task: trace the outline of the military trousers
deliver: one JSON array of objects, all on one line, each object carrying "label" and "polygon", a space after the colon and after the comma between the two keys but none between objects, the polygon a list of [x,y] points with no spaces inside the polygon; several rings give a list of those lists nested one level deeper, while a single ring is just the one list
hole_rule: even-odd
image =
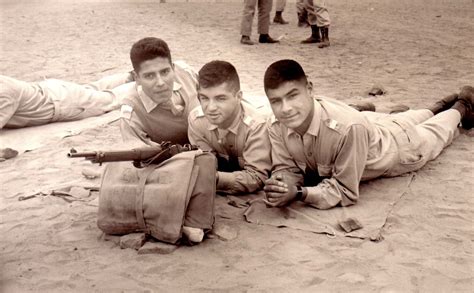
[{"label": "military trousers", "polygon": [[316,25],[320,27],[325,27],[330,25],[330,19],[326,4],[324,0],[304,0],[305,8],[307,11],[308,17],[308,21],[310,25]]},{"label": "military trousers", "polygon": [[363,112],[368,119],[389,130],[392,136],[392,141],[393,151],[387,152],[389,155],[384,158],[385,162],[383,162],[387,171],[383,176],[390,177],[417,170],[424,166],[427,162],[433,160],[441,153],[444,148],[448,146],[459,133],[458,128],[461,117],[460,113],[456,110],[450,109],[435,115],[430,110],[424,109],[422,110],[409,110],[405,112],[394,114],[387,114],[372,112]]},{"label": "military trousers", "polygon": [[286,6],[286,0],[276,0],[276,2],[275,11],[279,11],[280,12],[284,11],[284,10]]},{"label": "military trousers", "polygon": [[3,112],[9,111],[8,118],[4,126],[7,128],[14,128],[46,124],[50,122],[78,120],[103,114],[112,110],[117,109],[120,105],[119,100],[113,92],[109,90],[128,81],[128,73],[122,74],[112,75],[90,84],[84,85],[56,79],[48,79],[38,82],[27,82],[4,76],[0,76],[0,91],[1,99],[13,105],[2,111]]},{"label": "military trousers", "polygon": [[253,19],[256,11],[258,7],[258,34],[269,34],[270,15],[272,8],[272,0],[244,0],[244,6],[242,19],[241,26],[241,35],[246,36],[251,36]]}]

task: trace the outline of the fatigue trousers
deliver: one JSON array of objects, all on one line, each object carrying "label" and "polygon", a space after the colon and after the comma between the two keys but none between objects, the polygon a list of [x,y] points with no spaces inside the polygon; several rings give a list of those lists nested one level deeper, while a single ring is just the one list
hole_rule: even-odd
[{"label": "fatigue trousers", "polygon": [[304,13],[306,9],[305,6],[305,1],[303,0],[296,0],[296,6],[297,14],[300,15]]},{"label": "fatigue trousers", "polygon": [[286,4],[286,0],[276,0],[276,4],[275,11],[280,12],[284,11]]},{"label": "fatigue trousers", "polygon": [[328,11],[324,0],[304,0],[305,8],[307,10],[308,16],[308,21],[310,25],[316,25],[319,27],[325,27],[330,25],[330,19]]},{"label": "fatigue trousers", "polygon": [[368,119],[383,127],[388,128],[392,135],[393,139],[392,145],[396,147],[396,156],[388,157],[386,163],[389,168],[387,172],[384,176],[390,177],[417,170],[424,166],[427,162],[436,158],[442,151],[446,147],[451,144],[454,138],[459,134],[458,127],[461,117],[460,113],[456,110],[450,109],[435,115],[430,110],[425,109],[421,110],[410,110],[405,112],[394,114],[387,114],[372,112],[363,112]]},{"label": "fatigue trousers", "polygon": [[8,96],[19,101],[19,106],[5,127],[12,128],[46,124],[50,122],[77,120],[100,115],[110,111],[116,109],[120,106],[119,100],[113,92],[109,90],[127,81],[128,73],[123,74],[118,74],[109,76],[88,85],[83,85],[56,79],[48,79],[38,82],[27,82],[4,76],[0,76],[1,90],[0,94]]},{"label": "fatigue trousers", "polygon": [[258,34],[269,34],[270,15],[272,8],[272,0],[244,0],[244,6],[242,19],[241,26],[241,35],[246,36],[251,36],[253,19],[257,5],[258,7]]}]

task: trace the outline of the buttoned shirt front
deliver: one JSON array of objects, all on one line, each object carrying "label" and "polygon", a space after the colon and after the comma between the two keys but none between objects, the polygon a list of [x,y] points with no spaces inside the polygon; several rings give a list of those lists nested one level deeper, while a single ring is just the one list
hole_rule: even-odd
[{"label": "buttoned shirt front", "polygon": [[134,83],[130,83],[128,95],[124,100],[121,110],[121,130],[122,136],[125,142],[132,146],[149,145],[155,145],[165,141],[184,144],[189,142],[187,137],[188,117],[190,111],[198,105],[196,86],[197,86],[197,74],[187,65],[183,62],[174,62],[175,80],[173,84],[173,90],[172,95],[169,101],[164,103],[158,104],[151,99],[141,88]]},{"label": "buttoned shirt front", "polygon": [[204,114],[200,106],[193,110],[189,117],[189,125],[188,136],[191,143],[197,145],[204,150],[213,152],[217,155],[226,159],[237,158],[240,166],[241,170],[232,172],[219,172],[218,190],[231,194],[240,193],[250,193],[262,188],[264,182],[267,178],[271,167],[270,146],[265,118],[250,106],[242,104],[239,113],[231,124],[227,129],[220,129],[215,125],[211,124]]},{"label": "buttoned shirt front", "polygon": [[344,104],[335,100],[325,98],[314,100],[314,114],[310,126],[303,136],[286,127],[274,118],[269,123],[269,133],[272,149],[273,173],[283,172],[293,177],[295,182],[302,184],[302,174],[308,169],[316,171],[323,177],[328,177],[316,186],[307,187],[308,193],[305,201],[320,209],[326,209],[340,204],[344,206],[354,204],[359,196],[359,181],[370,179],[383,175],[392,166],[396,158],[396,147],[389,131],[381,125],[377,125],[368,120],[363,114]]}]

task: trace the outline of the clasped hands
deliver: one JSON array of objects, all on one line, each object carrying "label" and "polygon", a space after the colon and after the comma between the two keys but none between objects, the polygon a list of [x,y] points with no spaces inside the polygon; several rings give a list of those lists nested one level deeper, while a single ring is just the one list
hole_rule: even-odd
[{"label": "clasped hands", "polygon": [[264,190],[267,197],[262,201],[269,207],[282,207],[287,205],[294,201],[297,195],[297,189],[296,185],[285,181],[284,176],[278,173],[275,177],[268,178],[265,182]]}]

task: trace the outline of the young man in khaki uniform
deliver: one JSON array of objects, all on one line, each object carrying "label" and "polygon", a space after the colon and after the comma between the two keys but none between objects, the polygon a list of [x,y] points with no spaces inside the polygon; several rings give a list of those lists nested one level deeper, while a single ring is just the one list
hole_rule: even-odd
[{"label": "young man in khaki uniform", "polygon": [[460,122],[464,128],[471,129],[474,121],[473,107],[474,101],[474,87],[464,86],[459,94],[451,95],[437,102],[428,109],[412,110],[395,114],[386,114],[371,112],[359,112],[341,102],[326,98],[314,99],[312,93],[313,88],[301,66],[294,60],[281,60],[270,65],[265,74],[264,85],[274,116],[269,126],[269,134],[272,147],[272,178],[266,181],[264,188],[267,196],[267,204],[271,206],[284,206],[298,199],[320,209],[328,209],[337,205],[348,206],[356,203],[359,197],[359,181],[382,177],[397,176],[407,172],[416,171],[435,158],[450,144],[458,132],[458,126]]},{"label": "young man in khaki uniform", "polygon": [[[198,105],[196,86],[197,86],[197,74],[183,62],[173,62],[169,48],[166,42],[160,39],[152,37],[147,37],[136,42],[131,48],[130,57],[134,69],[133,75],[136,82],[124,85],[116,89],[124,97],[121,109],[121,133],[128,147],[137,147],[145,145],[156,145],[164,141],[182,144],[188,143],[187,133],[188,127],[188,116],[191,110]],[[186,226],[185,220],[182,232],[191,242],[202,242],[204,235],[203,228],[209,226],[209,215],[213,215],[213,194],[199,194],[190,199],[186,212],[186,219],[193,219],[193,226]]]},{"label": "young man in khaki uniform", "polygon": [[264,182],[268,177],[271,165],[270,150],[270,145],[266,125],[266,119],[253,108],[241,101],[242,97],[239,78],[235,68],[232,64],[224,61],[212,61],[203,66],[199,72],[198,81],[199,81],[198,96],[201,105],[192,111],[189,117],[189,129],[188,133],[190,142],[204,150],[213,152],[218,159],[218,174],[217,190],[224,193],[233,194],[254,192],[262,188]]},{"label": "young man in khaki uniform", "polygon": [[190,111],[198,105],[196,88],[197,84],[197,74],[183,62],[172,62],[171,54],[168,45],[161,39],[149,37],[140,40],[133,45],[130,54],[131,61],[134,69],[133,74],[136,82],[124,85],[117,89],[121,91],[124,97],[121,109],[121,131],[124,141],[133,146],[148,145],[156,145],[164,141],[175,143],[184,144],[189,142],[187,137],[188,117]]}]

